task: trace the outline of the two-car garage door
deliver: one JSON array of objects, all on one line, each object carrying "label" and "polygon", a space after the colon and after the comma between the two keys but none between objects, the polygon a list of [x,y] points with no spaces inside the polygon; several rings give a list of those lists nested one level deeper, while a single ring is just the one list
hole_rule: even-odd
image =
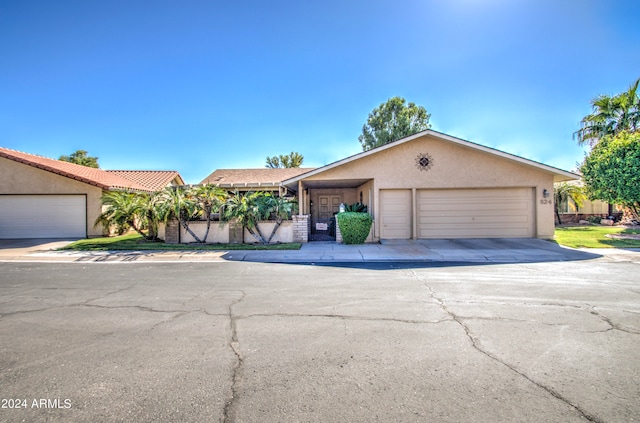
[{"label": "two-car garage door", "polygon": [[414,208],[411,190],[380,190],[380,238],[385,239],[407,239],[412,237],[413,229],[413,215],[415,211],[416,234],[418,238],[487,238],[510,237],[535,237],[533,188],[496,188],[494,189],[445,189],[417,190]]},{"label": "two-car garage door", "polygon": [[83,238],[87,236],[86,195],[0,195],[0,239],[41,238]]}]

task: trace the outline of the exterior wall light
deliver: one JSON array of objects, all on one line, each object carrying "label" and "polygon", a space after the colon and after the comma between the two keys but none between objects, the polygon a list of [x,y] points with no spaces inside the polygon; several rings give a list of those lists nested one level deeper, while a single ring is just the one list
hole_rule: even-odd
[{"label": "exterior wall light", "polygon": [[549,198],[550,194],[548,190],[547,189],[543,189],[543,197],[545,198]]}]

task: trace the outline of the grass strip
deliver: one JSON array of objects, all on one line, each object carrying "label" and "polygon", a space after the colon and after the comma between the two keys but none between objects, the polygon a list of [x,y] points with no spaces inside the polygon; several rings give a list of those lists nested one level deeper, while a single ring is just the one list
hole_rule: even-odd
[{"label": "grass strip", "polygon": [[618,227],[596,226],[570,226],[566,227],[558,227],[555,231],[555,240],[562,245],[574,248],[640,248],[640,239],[631,239],[607,237],[606,235],[625,235],[630,236],[640,234],[640,229],[634,228]]},{"label": "grass strip", "polygon": [[64,247],[59,250],[84,251],[216,251],[239,250],[297,250],[301,248],[301,243],[286,243],[265,245],[260,244],[166,244],[163,242],[152,242],[144,240],[139,234],[129,234],[121,236],[85,239],[74,242]]}]

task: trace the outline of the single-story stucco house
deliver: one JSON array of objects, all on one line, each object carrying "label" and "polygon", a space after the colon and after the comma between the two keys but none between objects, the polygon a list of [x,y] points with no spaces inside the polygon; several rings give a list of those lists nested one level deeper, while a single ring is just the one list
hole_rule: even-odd
[{"label": "single-story stucco house", "polygon": [[93,226],[102,209],[100,198],[106,190],[128,190],[152,192],[169,185],[185,185],[182,178],[177,171],[108,171],[88,167],[0,147],[0,239],[41,238],[81,238],[102,236],[103,228]]},{"label": "single-story stucco house", "polygon": [[[295,241],[326,239],[336,212],[342,203],[349,204],[359,202],[365,204],[374,221],[369,241],[390,239],[530,237],[552,238],[554,234],[553,182],[580,180],[579,175],[442,133],[428,130],[315,169],[298,169],[299,174],[289,176],[276,174],[292,169],[253,169],[222,170],[214,172],[202,182],[223,185],[225,176],[233,173],[241,176],[232,180],[231,188],[243,186],[265,191],[265,181],[272,187],[278,186],[281,194],[297,196],[299,203],[299,215],[294,217],[294,224],[306,227],[308,232],[294,236]],[[267,171],[273,171],[267,181],[263,177]]]}]

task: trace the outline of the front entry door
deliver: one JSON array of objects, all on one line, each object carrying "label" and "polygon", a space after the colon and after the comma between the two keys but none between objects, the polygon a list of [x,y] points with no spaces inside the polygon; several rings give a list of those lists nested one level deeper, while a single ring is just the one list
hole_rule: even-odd
[{"label": "front entry door", "polygon": [[335,240],[335,214],[339,212],[339,208],[342,201],[342,196],[338,195],[318,195],[318,203],[312,215],[313,218],[311,232],[313,242],[314,241]]}]

